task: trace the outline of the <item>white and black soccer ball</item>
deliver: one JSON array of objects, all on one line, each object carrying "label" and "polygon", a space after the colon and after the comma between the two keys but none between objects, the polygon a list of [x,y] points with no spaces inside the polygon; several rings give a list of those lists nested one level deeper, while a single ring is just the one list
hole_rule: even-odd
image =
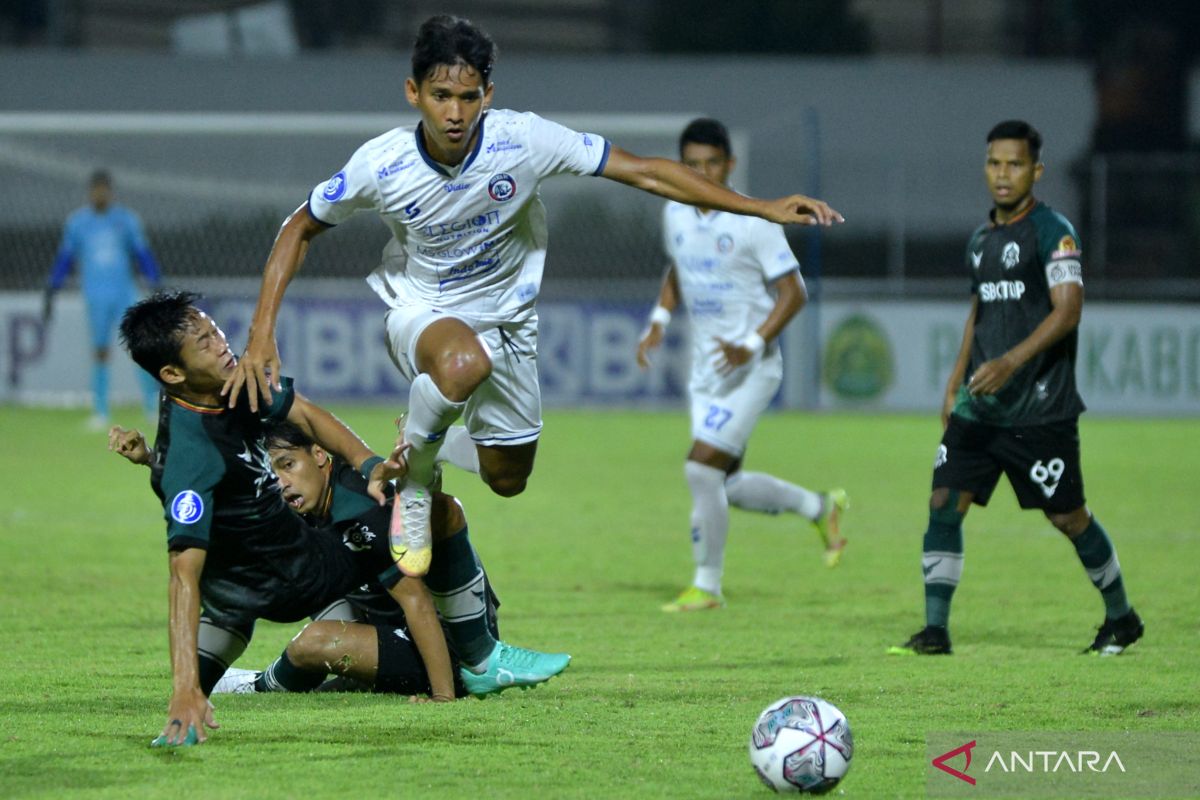
[{"label": "white and black soccer ball", "polygon": [[853,739],[846,716],[831,703],[817,697],[793,696],[783,698],[769,705],[758,718],[751,732],[749,747],[750,760],[761,780],[774,791],[820,794],[831,790],[847,773],[853,753]]}]

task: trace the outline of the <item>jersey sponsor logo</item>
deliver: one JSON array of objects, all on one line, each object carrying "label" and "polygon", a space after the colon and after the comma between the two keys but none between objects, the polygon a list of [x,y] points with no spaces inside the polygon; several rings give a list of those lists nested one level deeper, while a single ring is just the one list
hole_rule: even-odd
[{"label": "jersey sponsor logo", "polygon": [[1019,263],[1020,257],[1020,246],[1015,242],[1009,242],[1004,247],[1002,251],[1002,262],[1006,269],[1011,269]]},{"label": "jersey sponsor logo", "polygon": [[454,266],[443,272],[439,270],[439,288],[445,287],[446,285],[480,277],[490,273],[500,266],[500,261],[499,257],[491,257],[478,259],[466,265]]},{"label": "jersey sponsor logo", "polygon": [[508,139],[504,139],[487,144],[486,153],[494,153],[512,150],[518,150],[523,149],[523,145],[519,143],[515,143]]},{"label": "jersey sponsor logo", "polygon": [[[428,224],[417,231],[430,239],[438,239],[461,238],[460,234],[467,232],[472,235],[480,232],[487,233],[490,225],[497,225],[500,220],[500,213],[496,210],[467,219],[448,222],[437,222]],[[420,209],[415,209],[418,214]]]},{"label": "jersey sponsor logo", "polygon": [[332,203],[338,201],[344,196],[346,189],[346,177],[344,171],[340,171],[329,179],[322,193],[322,197],[327,201]]},{"label": "jersey sponsor logo", "polygon": [[714,299],[702,299],[693,300],[689,308],[689,314],[694,318],[698,317],[718,315],[722,314],[724,310],[724,306],[721,301]]},{"label": "jersey sponsor logo", "polygon": [[719,252],[724,253],[728,253],[734,249],[734,241],[731,235],[726,233],[720,235],[717,240],[716,245]]},{"label": "jersey sponsor logo", "polygon": [[1047,264],[1046,271],[1047,283],[1050,288],[1066,283],[1076,283],[1082,286],[1082,268],[1080,262],[1076,260],[1059,260]]},{"label": "jersey sponsor logo", "polygon": [[349,549],[356,552],[360,552],[370,549],[371,544],[378,536],[365,525],[361,523],[357,523],[344,531],[342,535],[344,545]]},{"label": "jersey sponsor logo", "polygon": [[983,282],[979,286],[979,297],[984,302],[991,302],[1013,300],[1019,300],[1024,295],[1026,287],[1022,280],[1010,281]]},{"label": "jersey sponsor logo", "polygon": [[498,173],[491,178],[488,185],[488,192],[490,197],[497,202],[506,202],[512,199],[516,194],[516,181],[512,176],[506,173]]},{"label": "jersey sponsor logo", "polygon": [[469,183],[449,183],[442,188],[448,193],[462,191],[467,189],[472,185]]},{"label": "jersey sponsor logo", "polygon": [[983,252],[979,251],[980,252],[971,252],[971,257],[975,270],[980,268]]},{"label": "jersey sponsor logo", "polygon": [[383,179],[412,167],[416,162],[415,160],[406,162],[401,160],[398,160],[377,169],[377,177]]},{"label": "jersey sponsor logo", "polygon": [[170,503],[170,512],[172,519],[182,524],[188,525],[196,523],[203,515],[204,511],[203,499],[194,491],[189,489],[179,492]]}]

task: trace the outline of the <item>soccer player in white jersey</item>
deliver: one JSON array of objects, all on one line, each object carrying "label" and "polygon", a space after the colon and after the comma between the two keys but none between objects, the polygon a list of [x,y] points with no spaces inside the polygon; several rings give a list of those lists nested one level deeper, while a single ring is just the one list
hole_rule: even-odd
[{"label": "soccer player in white jersey", "polygon": [[397,128],[367,142],[283,224],[268,260],[245,354],[225,390],[232,405],[244,385],[253,404],[279,382],[280,362],[274,332],[281,300],[313,237],[361,210],[375,210],[394,236],[368,282],[390,307],[385,319],[389,349],[398,369],[412,382],[404,437],[409,471],[397,508],[404,510],[392,538],[398,562],[406,574],[423,575],[429,568],[429,490],[436,454],[449,425],[461,416],[477,448],[482,479],[500,496],[521,493],[532,468],[542,423],[536,363],[537,316],[535,310],[546,255],[547,227],[537,188],[543,179],[557,174],[600,175],[670,199],[791,223],[828,225],[843,218],[825,203],[799,195],[768,201],[740,195],[668,159],[643,159],[621,150],[596,134],[576,132],[532,114],[492,109],[494,45],[482,30],[462,18],[435,15],[421,26],[414,46],[411,76],[404,82],[407,101],[421,113],[419,125]]},{"label": "soccer player in white jersey", "polygon": [[[783,368],[777,337],[808,300],[798,264],[779,225],[758,218],[734,215],[712,209],[667,202],[663,214],[663,238],[670,262],[650,323],[638,346],[637,357],[642,369],[649,367],[649,352],[660,345],[672,311],[681,303],[687,308],[692,334],[692,366],[689,386],[693,443],[685,464],[686,479],[692,495],[691,532],[696,568],[692,584],[662,610],[671,612],[703,610],[724,606],[721,588],[725,544],[729,526],[728,506],[768,513],[794,512],[812,522],[825,545],[825,563],[835,567],[846,541],[839,533],[839,515],[849,504],[843,489],[817,493],[770,475],[741,470],[746,443],[761,413],[766,409],[780,386]],[[723,185],[736,164],[726,128],[718,120],[701,118],[691,122],[680,136],[681,163]]]}]

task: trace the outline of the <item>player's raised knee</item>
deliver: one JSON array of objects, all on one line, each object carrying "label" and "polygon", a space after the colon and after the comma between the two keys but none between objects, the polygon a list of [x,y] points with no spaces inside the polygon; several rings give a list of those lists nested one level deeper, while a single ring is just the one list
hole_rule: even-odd
[{"label": "player's raised knee", "polygon": [[510,472],[497,475],[485,474],[483,478],[485,482],[493,492],[503,497],[511,497],[522,493],[527,486],[528,472],[522,473]]},{"label": "player's raised knee", "polygon": [[312,622],[288,643],[286,650],[288,658],[298,669],[324,669],[326,665],[335,662],[341,655],[338,651],[338,631],[344,628],[344,624],[334,621]]}]

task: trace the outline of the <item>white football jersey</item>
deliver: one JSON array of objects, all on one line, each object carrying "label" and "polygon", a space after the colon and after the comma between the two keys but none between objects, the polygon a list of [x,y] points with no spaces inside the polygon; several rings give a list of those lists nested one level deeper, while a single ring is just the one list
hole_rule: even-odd
[{"label": "white football jersey", "polygon": [[[760,218],[719,211],[703,212],[693,206],[668,201],[663,212],[664,247],[674,265],[678,283],[692,328],[694,372],[717,363],[715,337],[736,343],[756,330],[769,315],[776,303],[768,284],[800,267],[779,225]],[[772,342],[765,356],[778,353]]]},{"label": "white football jersey", "polygon": [[461,311],[484,323],[505,321],[533,305],[540,290],[547,245],[546,215],[537,191],[542,179],[556,174],[599,175],[607,161],[610,144],[597,134],[579,133],[530,113],[492,109],[481,118],[476,146],[458,168],[436,163],[424,148],[420,125],[396,128],[361,145],[343,169],[311,191],[308,206],[316,220],[334,226],[362,209],[376,209],[395,237],[385,250],[383,262],[366,280],[390,306],[418,305]]}]

